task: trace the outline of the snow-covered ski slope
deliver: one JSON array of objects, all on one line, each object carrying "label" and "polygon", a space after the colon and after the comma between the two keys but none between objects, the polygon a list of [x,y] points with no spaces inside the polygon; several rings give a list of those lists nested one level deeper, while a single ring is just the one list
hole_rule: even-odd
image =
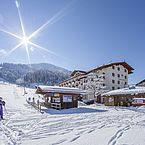
[{"label": "snow-covered ski slope", "polygon": [[[145,145],[145,108],[143,107],[136,108],[130,107],[129,108],[107,107],[100,105],[85,106],[83,105],[78,108],[72,109],[60,110],[47,109],[43,109],[44,113],[41,113],[26,103],[24,94],[23,88],[8,84],[0,84],[0,96],[2,96],[6,102],[6,108],[4,117],[5,119],[0,122],[0,145]],[[26,89],[26,90],[31,97],[33,95],[32,90]]]}]

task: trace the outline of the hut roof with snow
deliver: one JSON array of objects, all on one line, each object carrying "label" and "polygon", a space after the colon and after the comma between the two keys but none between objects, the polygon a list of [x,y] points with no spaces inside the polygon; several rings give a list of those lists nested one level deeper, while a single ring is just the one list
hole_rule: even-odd
[{"label": "hut roof with snow", "polygon": [[108,96],[123,95],[128,95],[137,94],[141,94],[145,93],[145,87],[131,86],[130,87],[116,90],[110,91],[106,93],[102,94],[102,96]]},{"label": "hut roof with snow", "polygon": [[58,109],[64,109],[78,107],[78,99],[80,96],[81,95],[85,95],[86,91],[76,88],[63,87],[53,86],[41,86],[37,87],[36,93],[39,94],[45,95],[44,96],[45,100],[45,104],[49,105],[49,103],[51,107],[56,109],[60,108]]},{"label": "hut roof with snow", "polygon": [[76,88],[65,87],[51,86],[39,86],[36,91],[36,93],[40,93],[41,91],[42,95],[44,93],[50,93],[48,92],[57,93],[63,93],[78,94],[85,95],[86,91],[84,90],[83,90]]}]

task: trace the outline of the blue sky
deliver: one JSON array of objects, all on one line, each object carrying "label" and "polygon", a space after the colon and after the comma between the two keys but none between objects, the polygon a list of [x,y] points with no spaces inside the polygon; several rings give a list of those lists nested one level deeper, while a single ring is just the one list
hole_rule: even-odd
[{"label": "blue sky", "polygon": [[[133,74],[129,78],[129,83],[135,83],[145,78],[144,56],[145,52],[145,0],[36,0],[20,0],[20,9],[25,29],[27,36],[36,30],[56,14],[61,11],[61,15],[50,25],[48,25],[34,37],[30,40],[33,42],[55,53],[55,55],[29,45],[28,47],[30,54],[30,60],[32,63],[45,62],[54,64],[71,70],[75,69],[88,70],[109,62],[122,61],[126,61],[135,69]],[[26,50],[23,45],[8,55],[9,51],[20,42],[20,40],[0,31],[0,62],[28,63],[28,59],[26,56]],[[15,0],[0,0],[0,28],[22,36],[21,27],[18,12],[15,4]]]}]

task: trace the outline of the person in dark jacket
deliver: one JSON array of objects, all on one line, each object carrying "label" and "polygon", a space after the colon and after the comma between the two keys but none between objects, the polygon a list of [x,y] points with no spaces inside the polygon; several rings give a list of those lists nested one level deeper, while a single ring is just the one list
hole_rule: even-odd
[{"label": "person in dark jacket", "polygon": [[3,106],[5,106],[5,100],[4,102],[0,96],[0,119],[3,119]]}]

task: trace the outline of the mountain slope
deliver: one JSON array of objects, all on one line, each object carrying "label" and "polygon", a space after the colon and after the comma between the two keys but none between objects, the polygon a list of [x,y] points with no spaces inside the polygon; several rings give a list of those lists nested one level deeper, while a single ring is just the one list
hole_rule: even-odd
[{"label": "mountain slope", "polygon": [[55,66],[55,65],[45,63],[35,64],[31,64],[31,67],[25,64],[20,64],[6,63],[2,63],[4,64],[0,64],[0,80],[3,80],[12,83],[24,84],[25,81],[25,84],[32,83],[39,83],[44,84],[53,85],[69,77],[70,71],[67,70],[63,68]]}]

